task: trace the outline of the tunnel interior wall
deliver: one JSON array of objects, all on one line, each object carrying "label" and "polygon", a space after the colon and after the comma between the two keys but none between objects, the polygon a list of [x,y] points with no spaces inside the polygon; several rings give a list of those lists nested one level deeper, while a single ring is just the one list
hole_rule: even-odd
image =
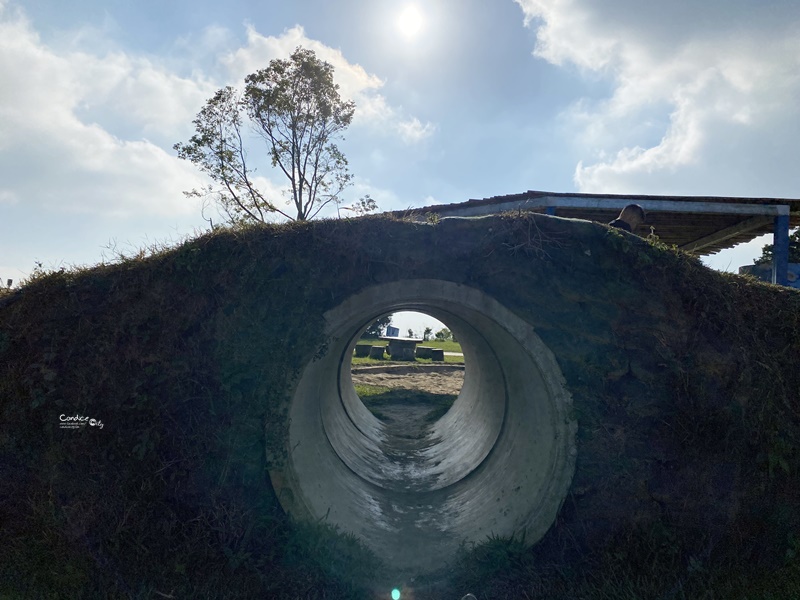
[{"label": "tunnel interior wall", "polygon": [[[303,368],[327,353],[324,314],[370,286],[414,279],[442,280],[482,291],[531,326],[556,358],[572,398],[577,444],[575,474],[558,518],[538,546],[570,562],[637,527],[664,526],[692,539],[727,539],[735,529],[749,559],[770,561],[787,547],[789,532],[800,531],[798,497],[800,293],[710,271],[689,256],[596,224],[542,216],[508,216],[422,224],[379,218],[320,222],[212,233],[150,258],[101,267],[51,273],[0,299],[0,474],[1,572],[6,587],[21,573],[55,589],[86,589],[99,565],[104,583],[122,590],[136,582],[182,580],[182,573],[211,564],[258,564],[292,579],[285,523],[272,487],[287,459],[290,402]],[[62,415],[91,417],[104,425],[62,429]]]}]

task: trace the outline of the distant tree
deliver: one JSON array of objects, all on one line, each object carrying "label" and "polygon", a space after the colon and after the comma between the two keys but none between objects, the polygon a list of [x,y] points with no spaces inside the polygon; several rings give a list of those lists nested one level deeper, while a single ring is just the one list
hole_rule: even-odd
[{"label": "distant tree", "polygon": [[391,323],[391,315],[377,319],[377,320],[369,326],[361,336],[362,339],[376,339],[385,334],[387,328]]},{"label": "distant tree", "polygon": [[414,331],[410,328],[408,328],[407,332],[408,338],[414,338],[415,336]]},{"label": "distant tree", "polygon": [[423,335],[423,341],[428,341],[431,339],[432,333],[432,328],[427,326],[424,330]]},{"label": "distant tree", "polygon": [[452,333],[448,328],[444,328],[435,333],[435,339],[439,341],[455,341]]},{"label": "distant tree", "polygon": [[[789,237],[789,263],[800,263],[800,228]],[[754,261],[757,264],[772,263],[774,254],[774,248],[773,244],[767,244],[762,247],[762,255]]]},{"label": "distant tree", "polygon": [[[193,121],[196,132],[188,142],[174,144],[179,157],[191,161],[217,184],[186,192],[186,196],[208,198],[216,203],[230,222],[253,221],[265,222],[273,213],[298,221],[314,218],[327,204],[340,204],[340,194],[351,182],[347,160],[334,142],[351,123],[355,109],[354,102],[341,100],[338,87],[333,80],[333,66],[317,58],[313,51],[298,47],[288,60],[274,59],[268,67],[246,76],[243,95],[230,86],[217,91]],[[278,168],[289,182],[291,197],[285,202],[292,208],[283,210],[259,188],[254,178],[256,170],[248,162],[245,120],[266,144],[266,154],[273,168]]]}]

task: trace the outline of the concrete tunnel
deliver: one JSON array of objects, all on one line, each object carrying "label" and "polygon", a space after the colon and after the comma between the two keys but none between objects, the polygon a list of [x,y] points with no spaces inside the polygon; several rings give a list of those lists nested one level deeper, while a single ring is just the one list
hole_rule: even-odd
[{"label": "concrete tunnel", "polygon": [[[531,326],[487,294],[473,288],[441,280],[420,279],[373,286],[354,295],[324,315],[330,343],[324,358],[306,364],[291,403],[288,465],[273,482],[283,507],[300,518],[325,519],[360,537],[378,555],[402,569],[420,573],[445,566],[463,541],[479,541],[491,534],[505,536],[525,534],[527,541],[536,542],[551,526],[571,483],[575,461],[575,421],[570,417],[571,398],[555,358]],[[444,322],[461,342],[467,366],[462,391],[451,408],[412,449],[405,440],[393,439],[357,396],[351,380],[351,356],[361,333],[376,317],[402,310],[422,311]]]}]

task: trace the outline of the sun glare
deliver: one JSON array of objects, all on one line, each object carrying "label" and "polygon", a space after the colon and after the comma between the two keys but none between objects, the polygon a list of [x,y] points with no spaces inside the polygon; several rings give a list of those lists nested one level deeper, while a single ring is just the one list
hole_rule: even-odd
[{"label": "sun glare", "polygon": [[413,5],[408,5],[400,14],[397,21],[398,30],[406,37],[412,38],[421,30],[423,23],[423,19],[422,15],[417,7]]}]

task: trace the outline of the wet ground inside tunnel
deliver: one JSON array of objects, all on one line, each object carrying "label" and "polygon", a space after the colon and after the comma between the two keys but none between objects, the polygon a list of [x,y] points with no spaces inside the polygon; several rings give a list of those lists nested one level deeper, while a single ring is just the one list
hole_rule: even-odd
[{"label": "wet ground inside tunnel", "polygon": [[385,437],[381,447],[383,453],[396,470],[394,475],[409,491],[426,486],[416,468],[417,463],[424,460],[422,453],[437,441],[432,427],[450,408],[460,392],[464,381],[464,365],[402,365],[393,364],[382,366],[353,366],[352,377],[354,386],[364,404],[376,418],[384,424]]}]

